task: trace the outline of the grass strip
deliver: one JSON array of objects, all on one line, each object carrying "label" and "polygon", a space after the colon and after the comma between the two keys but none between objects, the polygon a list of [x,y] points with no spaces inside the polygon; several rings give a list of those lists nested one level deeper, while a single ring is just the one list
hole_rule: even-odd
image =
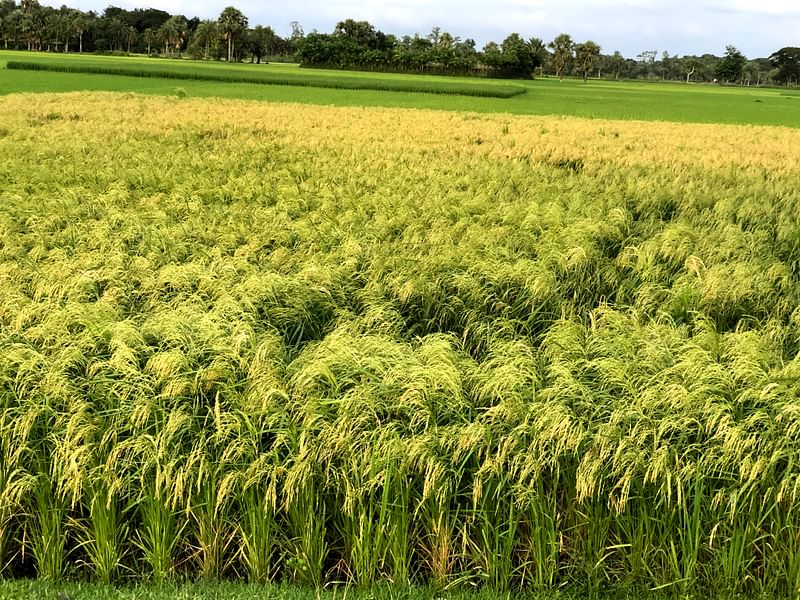
[{"label": "grass strip", "polygon": [[[56,583],[37,580],[19,580],[15,581],[0,581],[0,600],[52,600],[56,599],[67,600],[509,600],[510,595],[486,589],[470,590],[451,589],[442,590],[431,587],[414,587],[373,586],[366,588],[333,588],[318,590],[287,585],[261,585],[238,582],[213,583],[209,582],[146,584],[116,586],[86,582]],[[539,592],[515,593],[513,597],[519,600],[636,600],[667,600],[675,597],[667,591],[639,591],[627,589],[614,591],[608,590],[593,594],[552,590]],[[720,592],[712,595],[686,595],[683,600],[728,600],[736,596]],[[776,596],[764,595],[761,600],[767,600]]]},{"label": "grass strip", "polygon": [[326,88],[354,90],[369,90],[501,98],[506,99],[526,93],[525,87],[510,85],[490,85],[455,83],[436,81],[429,82],[349,77],[304,76],[300,75],[263,73],[259,75],[246,75],[223,72],[213,73],[202,70],[184,70],[157,68],[135,68],[67,63],[26,61],[8,61],[7,68],[11,70],[42,71],[87,74],[110,75],[134,77],[200,81],[217,81],[227,83],[238,83]]}]

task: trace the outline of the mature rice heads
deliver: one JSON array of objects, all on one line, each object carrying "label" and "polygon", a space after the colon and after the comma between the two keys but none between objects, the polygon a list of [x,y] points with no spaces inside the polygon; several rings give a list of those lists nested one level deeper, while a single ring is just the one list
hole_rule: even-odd
[{"label": "mature rice heads", "polygon": [[202,577],[303,583],[483,585],[502,590],[565,587],[595,590],[620,584],[690,593],[707,589],[800,594],[800,455],[800,312],[798,206],[800,134],[794,130],[314,107],[77,94],[0,99],[8,135],[0,139],[0,273],[0,562],[5,574],[99,579]]}]

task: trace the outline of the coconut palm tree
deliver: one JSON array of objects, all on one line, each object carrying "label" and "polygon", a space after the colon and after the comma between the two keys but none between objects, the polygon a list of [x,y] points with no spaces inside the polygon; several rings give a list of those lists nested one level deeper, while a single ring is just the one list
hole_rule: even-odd
[{"label": "coconut palm tree", "polygon": [[548,46],[553,51],[552,58],[552,63],[556,72],[556,76],[563,80],[563,72],[567,69],[573,58],[574,43],[570,35],[566,34],[559,34]]},{"label": "coconut palm tree", "polygon": [[132,26],[128,26],[123,33],[123,38],[126,44],[126,50],[129,55],[131,51],[131,46],[136,42],[138,35],[137,30]]},{"label": "coconut palm tree", "polygon": [[227,61],[232,63],[234,55],[234,44],[236,39],[247,29],[248,23],[247,17],[240,11],[234,7],[230,6],[224,9],[218,19],[219,28],[228,46]]},{"label": "coconut palm tree", "polygon": [[527,41],[528,48],[532,59],[534,70],[538,69],[542,69],[548,57],[548,53],[547,46],[541,38],[533,37]]},{"label": "coconut palm tree", "polygon": [[151,49],[153,44],[157,39],[156,31],[155,33],[152,28],[146,28],[143,32],[143,41],[146,46],[148,57],[151,53]]},{"label": "coconut palm tree", "polygon": [[91,13],[87,14],[76,10],[73,17],[72,28],[78,37],[79,47],[79,53],[82,53],[83,49],[83,36],[91,27]]},{"label": "coconut palm tree", "polygon": [[211,47],[215,44],[219,37],[219,31],[216,21],[206,20],[198,24],[193,36],[192,43],[196,49],[202,48],[204,61],[209,59]]},{"label": "coconut palm tree", "polygon": [[8,41],[11,36],[13,21],[12,15],[16,8],[16,6],[13,0],[0,0],[0,36],[3,40],[4,48],[8,49]]},{"label": "coconut palm tree", "polygon": [[599,45],[593,41],[590,40],[575,46],[575,53],[577,66],[581,69],[585,83],[589,73],[593,68],[600,55],[601,49]]},{"label": "coconut palm tree", "polygon": [[184,42],[188,35],[188,24],[184,16],[177,15],[169,18],[162,26],[159,31],[162,39],[165,45],[165,55],[168,54],[168,48],[178,52],[179,57]]}]

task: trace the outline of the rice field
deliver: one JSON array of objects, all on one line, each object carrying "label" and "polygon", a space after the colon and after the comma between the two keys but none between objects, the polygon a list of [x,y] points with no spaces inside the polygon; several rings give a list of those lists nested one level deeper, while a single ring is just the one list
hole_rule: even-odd
[{"label": "rice field", "polygon": [[119,76],[152,79],[168,79],[188,81],[208,81],[226,84],[251,84],[355,90],[367,90],[387,92],[425,93],[432,94],[496,98],[509,98],[526,93],[526,88],[517,85],[497,84],[467,83],[437,79],[426,80],[422,79],[412,80],[389,76],[381,78],[360,76],[356,74],[327,76],[316,74],[301,74],[263,69],[256,72],[252,67],[248,73],[241,68],[201,67],[170,64],[167,68],[123,63],[111,64],[107,61],[90,62],[84,59],[70,60],[8,61],[5,68],[9,70],[108,76]]},{"label": "rice field", "polygon": [[0,96],[0,464],[0,562],[3,577],[116,583],[177,580],[277,582],[312,588],[339,583],[532,592],[558,590],[593,594],[623,588],[671,595],[800,593],[800,131],[790,128],[616,121],[150,97],[130,93]]},{"label": "rice field", "polygon": [[[15,93],[50,93],[102,91],[168,96],[182,95],[194,98],[220,98],[357,107],[411,108],[491,114],[519,114],[545,116],[570,116],[607,120],[631,120],[778,126],[800,128],[800,90],[789,88],[770,88],[751,86],[689,85],[682,83],[563,80],[551,77],[519,81],[313,69],[284,64],[232,64],[182,59],[159,59],[136,56],[123,57],[0,50],[0,96]],[[5,68],[10,62],[31,62],[48,67],[119,73],[115,75],[97,73],[17,70]],[[421,91],[471,90],[478,85],[481,96],[446,93],[417,93]],[[270,81],[295,82],[331,86],[289,85],[262,85]],[[512,97],[487,97],[504,95],[522,89],[526,92]],[[181,78],[162,77],[159,73]]]}]

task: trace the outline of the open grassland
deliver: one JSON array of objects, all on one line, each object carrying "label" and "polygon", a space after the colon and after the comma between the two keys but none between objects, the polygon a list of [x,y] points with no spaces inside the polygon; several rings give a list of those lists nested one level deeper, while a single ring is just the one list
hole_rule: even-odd
[{"label": "open grassland", "polygon": [[776,125],[800,127],[800,91],[784,89],[736,88],[703,85],[615,82],[591,80],[587,83],[571,80],[561,82],[553,78],[511,82],[500,80],[302,69],[284,64],[260,65],[216,63],[136,57],[115,57],[0,51],[0,67],[4,67],[8,60],[45,62],[56,64],[67,62],[99,68],[193,72],[215,77],[229,75],[233,78],[292,77],[302,78],[375,80],[396,82],[397,86],[440,85],[523,86],[528,93],[511,98],[491,98],[425,94],[369,89],[327,89],[314,87],[270,86],[230,82],[177,80],[90,74],[19,71],[0,69],[0,95],[18,92],[58,92],[100,90],[167,95],[175,95],[176,90],[194,97],[219,97],[348,106],[375,106],[499,113],[549,115],[570,115],[590,118],[652,120],[682,122]]},{"label": "open grassland", "polygon": [[11,95],[0,98],[0,463],[0,563],[6,576],[111,581],[238,578],[313,586],[342,581],[366,588],[378,582],[535,591],[657,590],[667,594],[800,594],[800,133],[797,129],[540,118],[105,94]]}]

